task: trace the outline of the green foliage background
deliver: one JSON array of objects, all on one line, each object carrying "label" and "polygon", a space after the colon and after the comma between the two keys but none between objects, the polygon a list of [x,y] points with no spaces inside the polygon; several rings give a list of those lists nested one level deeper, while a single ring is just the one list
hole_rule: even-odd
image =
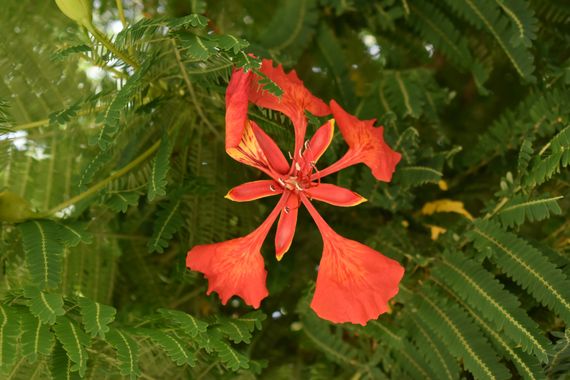
[{"label": "green foliage background", "polygon": [[[93,20],[107,38],[104,44],[60,13],[52,1],[3,0],[0,15],[0,154],[0,258],[2,265],[0,319],[0,377],[4,379],[132,378],[155,379],[265,378],[272,379],[507,379],[568,379],[570,368],[570,308],[568,194],[570,186],[570,6],[558,0],[370,0],[204,1],[198,0],[96,1]],[[327,101],[333,98],[360,118],[377,118],[385,127],[387,141],[404,156],[391,183],[377,183],[365,167],[352,167],[332,178],[339,184],[356,190],[370,201],[356,208],[345,209],[316,205],[333,227],[344,235],[369,244],[407,267],[401,289],[389,312],[366,326],[332,325],[320,319],[308,308],[321,251],[321,240],[308,215],[302,212],[292,250],[277,264],[268,241],[265,251],[270,297],[254,312],[237,299],[222,307],[216,295],[206,296],[206,280],[185,269],[185,253],[195,244],[216,242],[246,234],[261,222],[273,203],[272,199],[237,205],[223,198],[229,188],[261,175],[231,160],[224,152],[224,93],[233,65],[255,70],[260,63],[246,53],[269,58],[297,71],[311,91]],[[249,115],[288,149],[292,147],[292,127],[282,115],[251,107]],[[424,203],[445,199],[463,202],[468,213],[421,213]],[[338,137],[323,159],[323,165],[338,158],[346,148]],[[435,225],[447,231],[433,241],[430,234]],[[124,14],[127,27],[113,35],[114,29]]]}]

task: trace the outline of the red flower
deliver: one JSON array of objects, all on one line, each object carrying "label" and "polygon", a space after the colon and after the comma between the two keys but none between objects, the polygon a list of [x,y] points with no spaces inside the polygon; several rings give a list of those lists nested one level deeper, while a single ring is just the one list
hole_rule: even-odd
[{"label": "red flower", "polygon": [[[209,282],[208,294],[213,291],[218,292],[224,305],[233,294],[242,297],[246,303],[257,308],[264,297],[268,294],[265,284],[266,274],[260,249],[272,224],[279,214],[275,242],[276,256],[279,261],[291,246],[296,226],[299,206],[303,203],[315,221],[323,237],[323,254],[318,273],[316,290],[310,307],[321,317],[336,323],[347,322],[364,324],[386,311],[388,301],[396,295],[404,270],[397,262],[362,244],[337,235],[317,212],[311,201],[316,200],[343,207],[355,206],[367,200],[350,190],[331,184],[321,183],[321,178],[351,165],[363,163],[370,167],[374,176],[380,180],[389,181],[401,156],[389,148],[383,139],[383,130],[372,126],[375,121],[361,121],[345,112],[335,101],[330,102],[334,118],[319,128],[310,140],[304,143],[307,122],[305,110],[321,117],[330,113],[327,105],[309,92],[294,72],[286,74],[281,66],[273,67],[272,61],[264,60],[261,71],[284,90],[282,97],[278,98],[262,89],[255,74],[238,70],[232,75],[226,96],[226,152],[238,161],[257,168],[267,174],[271,179],[245,183],[230,190],[225,198],[242,202],[282,193],[280,201],[262,225],[247,236],[220,243],[197,246],[187,253],[187,267],[204,273]],[[295,151],[290,165],[273,140],[247,116],[248,102],[279,111],[291,118],[295,129]],[[349,147],[343,158],[321,171],[316,170],[316,164],[331,142],[334,134],[335,119]]]}]

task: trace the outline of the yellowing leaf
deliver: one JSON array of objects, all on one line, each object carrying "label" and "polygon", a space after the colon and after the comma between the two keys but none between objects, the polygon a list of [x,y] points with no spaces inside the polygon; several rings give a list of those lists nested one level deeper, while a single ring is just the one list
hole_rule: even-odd
[{"label": "yellowing leaf", "polygon": [[431,215],[435,213],[448,212],[456,213],[465,216],[467,219],[472,220],[474,219],[472,215],[464,208],[463,202],[446,199],[442,199],[431,202],[428,202],[422,207],[421,214],[426,215]]},{"label": "yellowing leaf", "polygon": [[435,241],[436,240],[438,239],[440,235],[445,233],[446,231],[447,233],[447,229],[444,228],[436,225],[425,224],[430,229],[431,235],[431,239]]}]

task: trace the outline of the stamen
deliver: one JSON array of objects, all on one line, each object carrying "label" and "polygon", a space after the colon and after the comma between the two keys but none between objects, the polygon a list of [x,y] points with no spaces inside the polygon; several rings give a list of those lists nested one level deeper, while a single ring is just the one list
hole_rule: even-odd
[{"label": "stamen", "polygon": [[284,211],[287,215],[290,211],[290,208],[287,206],[284,207]]},{"label": "stamen", "polygon": [[299,155],[302,159],[303,158],[302,149],[303,148],[299,148]]},{"label": "stamen", "polygon": [[286,185],[284,181],[282,180],[284,179],[279,178],[278,181],[281,185],[285,187]]},{"label": "stamen", "polygon": [[295,186],[297,190],[301,191],[305,190],[296,182],[295,181]]},{"label": "stamen", "polygon": [[293,160],[293,157],[290,151],[288,151],[288,155],[291,160]]},{"label": "stamen", "polygon": [[301,171],[301,167],[299,163],[297,162],[295,162],[295,169],[299,172]]},{"label": "stamen", "polygon": [[270,191],[275,192],[276,191],[276,187],[275,189],[274,185],[270,185],[270,187],[269,185]]},{"label": "stamen", "polygon": [[[315,171],[317,175],[319,174],[319,171],[315,163],[316,162],[312,162],[310,163],[312,167]],[[321,176],[319,176],[318,175],[317,181],[318,185],[317,186],[321,184]]]},{"label": "stamen", "polygon": [[304,144],[305,150],[309,149],[309,140],[306,140]]}]

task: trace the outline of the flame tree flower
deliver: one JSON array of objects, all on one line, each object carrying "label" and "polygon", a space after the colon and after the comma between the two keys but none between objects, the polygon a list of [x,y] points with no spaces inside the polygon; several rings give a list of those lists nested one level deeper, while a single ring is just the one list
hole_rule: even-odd
[{"label": "flame tree flower", "polygon": [[[276,257],[279,261],[289,249],[295,232],[300,204],[305,206],[317,225],[323,240],[323,251],[311,307],[320,317],[336,323],[347,322],[365,324],[387,310],[389,300],[396,295],[404,270],[400,264],[365,245],[338,235],[323,219],[312,204],[314,200],[344,207],[357,205],[367,200],[351,190],[320,181],[325,176],[359,163],[367,165],[378,180],[389,181],[401,156],[384,143],[382,127],[373,127],[374,120],[362,121],[347,113],[333,100],[329,106],[308,91],[294,71],[287,74],[280,65],[275,68],[270,60],[263,60],[261,71],[284,91],[280,98],[263,90],[256,73],[237,70],[233,74],[226,92],[226,151],[235,160],[258,169],[268,175],[269,179],[245,183],[230,190],[225,197],[234,201],[243,202],[280,194],[280,200],[262,225],[246,236],[219,243],[195,246],[188,253],[186,263],[190,269],[203,273],[209,282],[208,294],[217,291],[224,305],[233,294],[239,296],[256,309],[268,294],[265,282],[267,274],[260,250],[272,224],[278,218],[275,242]],[[273,139],[269,136],[253,121],[246,118],[249,103],[281,112],[291,119],[295,134],[295,150],[290,164]],[[341,159],[320,171],[316,170],[318,161],[332,141],[336,123],[349,148]],[[325,116],[332,113],[333,117],[317,130],[310,140],[305,141],[307,122],[305,115],[306,110],[317,116]]]}]

